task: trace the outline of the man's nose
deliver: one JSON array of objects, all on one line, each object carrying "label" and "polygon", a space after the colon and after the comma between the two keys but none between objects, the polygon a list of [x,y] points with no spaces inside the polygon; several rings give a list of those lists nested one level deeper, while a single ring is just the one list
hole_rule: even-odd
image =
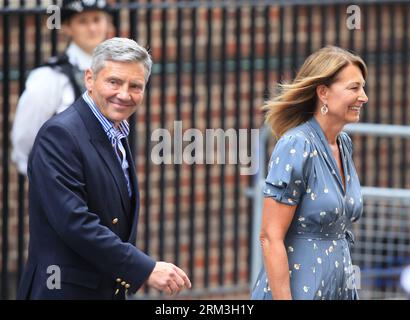
[{"label": "man's nose", "polygon": [[122,100],[126,100],[126,101],[130,100],[131,96],[130,97],[128,85],[124,84],[119,89],[118,94],[117,92],[117,97]]}]

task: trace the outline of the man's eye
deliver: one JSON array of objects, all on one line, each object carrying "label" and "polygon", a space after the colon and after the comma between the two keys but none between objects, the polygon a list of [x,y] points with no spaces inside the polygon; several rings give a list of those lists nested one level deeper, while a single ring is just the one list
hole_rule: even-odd
[{"label": "man's eye", "polygon": [[138,85],[131,85],[131,87],[130,85],[131,89],[136,90],[142,90],[142,86]]}]

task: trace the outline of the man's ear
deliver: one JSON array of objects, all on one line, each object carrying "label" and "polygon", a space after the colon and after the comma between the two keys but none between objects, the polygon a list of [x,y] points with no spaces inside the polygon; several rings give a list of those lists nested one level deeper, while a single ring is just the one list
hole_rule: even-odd
[{"label": "man's ear", "polygon": [[94,75],[92,70],[90,69],[92,68],[89,68],[85,71],[84,76],[84,82],[85,86],[89,92],[92,92],[94,81]]},{"label": "man's ear", "polygon": [[328,92],[329,88],[325,85],[320,85],[316,87],[316,93],[319,100],[322,104],[327,104]]}]

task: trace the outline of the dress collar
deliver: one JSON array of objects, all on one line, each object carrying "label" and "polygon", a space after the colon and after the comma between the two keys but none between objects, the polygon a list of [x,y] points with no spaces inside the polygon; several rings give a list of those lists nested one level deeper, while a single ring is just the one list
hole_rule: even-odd
[{"label": "dress collar", "polygon": [[[343,183],[338,166],[329,145],[323,130],[320,126],[316,119],[312,116],[307,122],[308,124],[313,130],[312,134],[316,136],[312,137],[316,140],[319,140],[315,137],[317,136],[321,142],[326,154],[325,158],[328,163],[332,169],[335,173],[343,192],[345,193],[345,187],[347,187],[347,182],[344,188]],[[347,164],[343,161],[344,155],[344,150],[343,139],[340,139],[340,133],[336,139],[337,143],[338,143],[341,154],[342,160],[342,169],[344,170],[344,174],[346,177],[346,168],[345,168]]]},{"label": "dress collar", "polygon": [[[312,116],[308,121],[308,122],[313,129],[314,133],[318,136],[324,145],[329,146],[329,144],[327,140],[323,130],[318,122],[314,116]],[[338,141],[338,136],[336,140]],[[330,148],[329,149],[330,151]]]}]

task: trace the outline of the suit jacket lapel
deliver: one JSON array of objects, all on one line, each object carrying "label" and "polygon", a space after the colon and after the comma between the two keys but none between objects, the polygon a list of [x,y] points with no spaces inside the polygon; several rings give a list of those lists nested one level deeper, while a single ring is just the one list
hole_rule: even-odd
[{"label": "suit jacket lapel", "polygon": [[139,194],[138,179],[136,173],[135,165],[130,149],[129,144],[126,138],[124,144],[126,151],[127,156],[127,160],[129,164],[129,174],[132,192],[131,207],[132,209],[131,214],[132,214],[131,218],[132,224],[131,222],[132,227],[130,233],[129,242],[134,242],[136,238],[137,229],[137,225],[139,214],[139,209],[140,201]]},{"label": "suit jacket lapel", "polygon": [[128,217],[131,210],[127,187],[126,184],[126,180],[120,164],[116,156],[109,140],[101,125],[90,109],[86,102],[81,97],[78,101],[77,109],[84,122],[89,133],[91,142],[106,165],[112,176],[116,186],[120,194],[124,210]]}]

